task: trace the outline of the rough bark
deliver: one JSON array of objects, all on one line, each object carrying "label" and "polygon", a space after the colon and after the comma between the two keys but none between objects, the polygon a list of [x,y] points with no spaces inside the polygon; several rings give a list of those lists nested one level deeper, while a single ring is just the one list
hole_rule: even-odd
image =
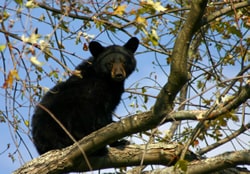
[{"label": "rough bark", "polygon": [[[168,144],[159,143],[159,144],[139,145],[129,145],[124,148],[120,149],[114,148],[110,148],[109,152],[104,156],[89,156],[88,159],[92,169],[93,170],[108,168],[139,165],[143,155],[144,155],[144,164],[155,164],[170,165],[178,159],[178,154],[181,150],[182,146],[178,144]],[[71,158],[72,151],[75,145],[66,148],[62,150],[57,150],[51,151],[37,158],[26,164],[16,171],[15,170],[14,174],[22,174],[27,173],[32,174],[41,173],[39,174],[53,173],[57,173],[73,171],[75,172],[80,171],[90,171],[88,164],[84,161],[83,156],[77,157],[77,160]],[[146,150],[146,155],[143,154]]]},{"label": "rough bark", "polygon": [[[140,165],[141,160],[143,155],[144,160],[143,165],[152,164],[158,164],[166,166],[172,166],[178,160],[178,156],[181,151],[183,146],[179,144],[168,144],[158,143],[160,144],[136,145],[129,145],[124,148],[120,149],[114,148],[110,148],[107,155],[100,157],[90,156],[88,159],[90,163],[93,171],[94,170],[109,168],[128,166],[133,166]],[[242,164],[250,164],[250,150],[242,150],[244,151],[229,152],[213,157],[206,159],[197,160],[197,156],[189,151],[186,156],[186,161],[192,161],[188,163],[186,173],[190,174],[209,173],[220,173],[231,174],[233,170],[234,173],[249,172],[248,170],[244,170],[239,168],[234,168],[238,165]],[[76,172],[79,171],[89,171],[89,167],[83,160],[76,166],[76,162],[70,163],[68,158],[69,154],[73,147],[71,146],[60,151],[60,150],[51,151],[35,159],[23,166],[18,170],[13,173],[16,174],[25,174],[27,173],[32,174],[41,173],[39,174],[53,173],[53,174],[72,171]],[[165,168],[149,172],[142,172],[145,173],[164,173],[179,174],[184,172],[174,167],[165,167]]]},{"label": "rough bark", "polygon": [[168,167],[162,169],[158,169],[153,171],[148,171],[142,173],[144,174],[180,174],[184,172],[186,174],[249,174],[250,172],[250,171],[245,168],[241,167],[236,167],[237,165],[242,164],[250,164],[250,156],[249,158],[250,151],[248,150],[241,150],[243,151],[229,152],[225,153],[211,158],[193,161],[188,164],[187,169],[185,172],[175,168],[174,166]]}]

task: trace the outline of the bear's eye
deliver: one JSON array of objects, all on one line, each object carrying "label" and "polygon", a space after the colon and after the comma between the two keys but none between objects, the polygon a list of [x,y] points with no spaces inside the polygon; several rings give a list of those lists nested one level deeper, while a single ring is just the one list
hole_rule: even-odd
[{"label": "bear's eye", "polygon": [[113,62],[109,62],[108,64],[107,62],[107,67],[110,69],[112,69],[113,65]]}]

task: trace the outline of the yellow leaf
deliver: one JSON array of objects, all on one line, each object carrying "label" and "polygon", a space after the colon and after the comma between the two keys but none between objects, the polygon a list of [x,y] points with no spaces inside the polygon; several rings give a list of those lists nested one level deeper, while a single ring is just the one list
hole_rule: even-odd
[{"label": "yellow leaf", "polygon": [[156,2],[153,7],[155,8],[155,10],[159,12],[164,11],[167,9],[161,5],[161,2]]},{"label": "yellow leaf", "polygon": [[147,22],[145,18],[139,16],[136,18],[136,22],[145,26],[147,26]]},{"label": "yellow leaf", "polygon": [[21,38],[23,42],[27,42],[33,44],[37,43],[38,40],[41,36],[38,34],[32,33],[30,37],[26,37],[23,35],[22,34]]},{"label": "yellow leaf", "polygon": [[28,8],[34,8],[38,7],[33,0],[30,0],[26,2],[25,6]]},{"label": "yellow leaf", "polygon": [[4,45],[0,45],[0,52],[2,52],[6,47],[6,45],[2,44]]},{"label": "yellow leaf", "polygon": [[10,14],[5,11],[3,11],[2,13],[1,11],[0,22],[2,22],[8,19],[10,15]]},{"label": "yellow leaf", "polygon": [[118,6],[115,10],[113,14],[116,15],[123,15],[127,6],[125,5],[122,5]]},{"label": "yellow leaf", "polygon": [[158,44],[159,38],[156,30],[154,29],[152,29],[151,32],[150,36],[150,40],[154,46],[157,46]]},{"label": "yellow leaf", "polygon": [[164,11],[167,9],[161,5],[161,2],[155,2],[152,0],[147,0],[146,3],[152,7],[154,9],[159,12]]},{"label": "yellow leaf", "polygon": [[11,88],[13,83],[14,79],[19,80],[20,78],[18,74],[17,70],[13,69],[15,70],[10,70],[10,71],[7,78],[4,83],[3,85],[3,89],[4,87],[5,89],[9,87]]},{"label": "yellow leaf", "polygon": [[43,63],[39,61],[38,60],[36,57],[32,56],[30,59],[31,63],[35,65],[35,66],[42,67]]},{"label": "yellow leaf", "polygon": [[26,120],[24,122],[27,127],[29,126],[29,122],[30,121]]},{"label": "yellow leaf", "polygon": [[19,76],[17,70],[13,69],[15,70],[11,70],[10,72],[15,79],[18,80],[21,78]]},{"label": "yellow leaf", "polygon": [[53,55],[50,49],[50,46],[47,41],[46,43],[44,40],[40,40],[39,42],[41,50],[43,51],[44,54],[45,52],[45,58],[48,62],[48,58],[52,56]]},{"label": "yellow leaf", "polygon": [[38,40],[41,36],[38,34],[32,33],[30,37],[30,42],[33,43],[37,43]]}]

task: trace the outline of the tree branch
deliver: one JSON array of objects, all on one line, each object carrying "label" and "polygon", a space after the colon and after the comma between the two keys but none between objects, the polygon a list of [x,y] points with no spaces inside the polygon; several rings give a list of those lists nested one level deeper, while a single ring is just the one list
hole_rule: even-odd
[{"label": "tree branch", "polygon": [[182,29],[179,33],[176,39],[173,51],[171,66],[170,74],[167,85],[166,83],[161,91],[155,104],[153,110],[153,116],[158,117],[170,113],[172,110],[173,105],[173,101],[178,93],[187,81],[188,79],[187,63],[188,51],[191,40],[194,34],[200,26],[202,17],[207,3],[207,1],[203,1],[192,1],[192,5],[186,21]]},{"label": "tree branch", "polygon": [[[108,151],[107,155],[103,156],[89,156],[88,160],[91,164],[91,167],[95,170],[113,167],[117,167],[132,166],[139,165],[145,150],[146,150],[146,155],[144,155],[144,164],[153,164],[172,165],[178,158],[178,154],[182,150],[182,145],[176,144],[166,144],[160,143],[158,144],[153,144],[147,145],[147,149],[144,145],[129,145],[122,149],[112,148]],[[58,173],[65,172],[70,172],[89,171],[88,165],[84,161],[82,156],[78,157],[79,160],[71,159],[72,150],[75,145],[66,148],[62,150],[56,150],[50,151],[26,164],[12,174],[23,174],[27,173],[32,174]],[[187,159],[192,159],[192,155],[191,153],[187,155]]]},{"label": "tree branch", "polygon": [[188,167],[187,173],[191,174],[208,173],[214,172],[227,168],[231,168],[237,166],[237,165],[250,164],[250,150],[243,150],[241,151],[227,152],[223,154],[210,158],[203,160],[191,162],[190,163]]},{"label": "tree branch", "polygon": [[234,9],[232,6],[226,7],[228,8],[224,8],[220,10],[219,10],[212,14],[208,16],[205,23],[203,24],[206,24],[216,19],[217,18],[222,16],[234,10],[235,9],[243,8],[248,6],[250,5],[250,1],[248,0],[249,1],[245,1],[238,3],[234,4]]},{"label": "tree branch", "polygon": [[250,128],[250,123],[249,123],[245,125],[242,125],[239,130],[236,131],[230,135],[225,138],[220,140],[213,144],[201,149],[198,153],[201,155],[206,153],[211,150],[216,148],[217,147],[226,143],[227,142],[228,142],[244,132]]},{"label": "tree branch", "polygon": [[[245,164],[250,164],[250,150],[241,150],[243,151],[229,152],[225,153],[211,158],[200,160],[193,161],[188,164],[187,169],[185,172],[179,169],[178,169],[174,166],[168,167],[161,169],[156,169],[155,168],[153,172],[142,172],[142,174],[163,174],[161,173],[168,174],[180,174],[184,173],[191,174],[202,174],[206,173],[213,174],[239,174],[241,170],[239,169],[234,168],[238,165]],[[246,168],[242,174],[244,173],[246,174],[250,172]]]}]

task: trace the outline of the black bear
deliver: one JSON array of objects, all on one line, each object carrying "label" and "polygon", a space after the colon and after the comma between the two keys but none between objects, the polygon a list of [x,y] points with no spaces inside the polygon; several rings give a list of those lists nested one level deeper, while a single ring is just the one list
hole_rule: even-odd
[{"label": "black bear", "polygon": [[58,84],[45,94],[40,103],[36,108],[32,120],[32,133],[34,143],[39,153],[42,154],[53,149],[61,149],[74,143],[57,122],[52,118],[51,114],[53,114],[64,126],[75,139],[78,140],[91,133],[103,127],[112,122],[112,113],[120,102],[121,96],[124,91],[124,80],[135,70],[136,62],[134,57],[134,53],[138,46],[139,42],[137,38],[133,37],[123,46],[113,45],[104,48],[100,43],[94,41],[90,42],[89,47],[92,57],[86,61],[84,61],[75,68],[81,72],[80,76],[73,75],[67,80]]}]

